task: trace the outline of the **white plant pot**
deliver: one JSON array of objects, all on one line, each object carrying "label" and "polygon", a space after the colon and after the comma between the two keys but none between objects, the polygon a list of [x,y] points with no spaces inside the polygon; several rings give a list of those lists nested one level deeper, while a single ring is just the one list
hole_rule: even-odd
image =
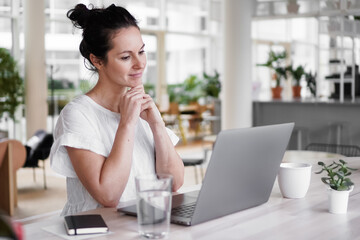
[{"label": "white plant pot", "polygon": [[311,177],[311,168],[312,168],[311,164],[305,163],[281,163],[278,175],[278,182],[281,193],[285,198],[304,198],[309,188]]},{"label": "white plant pot", "polygon": [[329,188],[328,189],[328,197],[329,211],[330,213],[339,214],[343,214],[347,212],[348,204],[349,194],[353,189],[353,185],[350,190],[346,191],[339,191]]}]

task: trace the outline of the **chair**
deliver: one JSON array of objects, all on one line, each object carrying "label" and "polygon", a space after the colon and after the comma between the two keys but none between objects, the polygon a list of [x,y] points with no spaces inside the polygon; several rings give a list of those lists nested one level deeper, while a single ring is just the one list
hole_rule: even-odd
[{"label": "chair", "polygon": [[325,152],[336,153],[349,157],[360,156],[360,147],[353,145],[342,145],[334,144],[316,143],[310,143],[310,144],[306,146],[305,150],[314,151],[320,151]]},{"label": "chair", "polygon": [[[26,154],[26,159],[25,163],[23,167],[29,167],[33,168],[33,175],[34,181],[36,181],[35,172],[35,168],[42,168],[43,170],[44,185],[44,189],[47,189],[46,181],[45,168],[45,164],[44,159],[45,160],[49,157],[51,148],[54,140],[53,139],[53,135],[43,130],[38,130],[27,142],[25,146],[27,155]],[[43,162],[42,167],[38,164],[39,160],[43,160]]]},{"label": "chair", "polygon": [[292,138],[295,140],[296,144],[296,149],[299,150],[303,150],[304,146],[306,146],[306,143],[309,142],[309,136],[308,129],[305,127],[303,127],[295,126],[293,132],[293,133],[291,137]]},{"label": "chair", "polygon": [[341,144],[351,144],[351,138],[349,138],[349,134],[350,136],[351,129],[348,122],[342,121],[338,122],[333,122],[329,123],[328,128],[328,138],[327,142],[336,144],[340,145]]},{"label": "chair", "polygon": [[1,192],[0,205],[0,209],[1,209],[11,216],[14,213],[14,209],[17,205],[17,192],[16,175],[16,171],[24,164],[26,157],[26,152],[25,148],[22,143],[16,140],[11,140],[5,139],[0,142],[0,186]]},{"label": "chair", "polygon": [[191,156],[187,157],[188,156],[182,156],[182,160],[185,167],[189,166],[193,166],[194,168],[196,183],[197,184],[199,183],[198,168],[200,168],[201,178],[201,182],[204,177],[204,173],[202,165],[207,161],[209,155],[209,151],[213,150],[210,148],[204,148],[204,156],[198,156],[200,157],[195,156]]},{"label": "chair", "polygon": [[185,132],[183,126],[182,118],[180,116],[180,112],[178,103],[171,102],[168,110],[165,114],[164,112],[163,116],[162,116],[166,126],[168,127],[172,126],[178,129],[182,141],[185,145],[187,142],[187,138],[186,140]]},{"label": "chair", "polygon": [[190,166],[194,166],[195,176],[196,181],[197,185],[199,183],[199,179],[198,174],[197,167],[200,167],[201,177],[202,180],[204,176],[203,170],[201,166],[204,162],[204,158],[200,157],[199,158],[193,157],[195,158],[182,158],[182,162],[183,161],[185,167]]}]

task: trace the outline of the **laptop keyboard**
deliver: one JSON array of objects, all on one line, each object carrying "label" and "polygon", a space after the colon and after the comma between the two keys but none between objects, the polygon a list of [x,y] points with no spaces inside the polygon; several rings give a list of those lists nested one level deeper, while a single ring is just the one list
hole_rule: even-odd
[{"label": "laptop keyboard", "polygon": [[184,217],[187,218],[192,217],[193,214],[195,209],[196,203],[196,202],[188,204],[184,205],[181,205],[172,209],[171,215],[176,216]]}]

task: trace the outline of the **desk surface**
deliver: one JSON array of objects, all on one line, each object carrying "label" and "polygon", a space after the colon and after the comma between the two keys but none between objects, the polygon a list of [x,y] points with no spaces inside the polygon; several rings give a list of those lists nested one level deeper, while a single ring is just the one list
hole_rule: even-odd
[{"label": "desk surface", "polygon": [[[352,178],[355,184],[355,188],[350,195],[348,213],[339,215],[329,213],[327,209],[327,194],[325,185],[320,181],[320,175],[313,174],[309,190],[305,198],[299,199],[288,199],[282,198],[277,181],[275,181],[274,187],[270,198],[268,202],[260,206],[235,213],[227,216],[190,227],[179,226],[172,224],[169,239],[179,239],[183,240],[190,239],[283,239],[360,239],[360,170],[353,173]],[[98,213],[102,215],[109,227],[112,234],[104,235],[93,239],[139,239],[137,231],[137,219],[117,212],[115,208],[100,208],[86,213]],[[52,216],[44,219],[40,219],[24,224],[26,239],[63,239],[42,229],[46,227],[63,224],[63,219],[58,216]],[[313,164],[313,172],[318,170],[317,161],[321,160],[330,163],[333,159],[326,155],[324,159],[320,157],[316,159],[302,160]],[[349,166],[360,169],[360,158],[344,158],[349,164]]]},{"label": "desk surface", "polygon": [[305,151],[289,150],[287,151],[286,151],[283,158],[283,162],[309,162],[315,164],[319,161],[324,161],[328,159],[332,160],[335,159],[339,160],[337,159],[347,158],[343,155],[342,155],[335,153],[322,152],[312,151]]}]

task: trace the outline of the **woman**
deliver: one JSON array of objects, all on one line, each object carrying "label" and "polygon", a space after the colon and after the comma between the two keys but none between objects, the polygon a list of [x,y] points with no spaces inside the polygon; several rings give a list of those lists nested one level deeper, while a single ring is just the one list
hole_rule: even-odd
[{"label": "woman", "polygon": [[59,117],[54,134],[55,141],[51,153],[51,167],[57,172],[67,177],[67,186],[68,200],[61,215],[67,215],[96,208],[101,206],[110,207],[116,207],[119,201],[126,201],[136,197],[134,178],[138,174],[159,173],[165,173],[173,175],[173,191],[179,189],[183,183],[184,169],[182,161],[176,152],[174,146],[178,141],[178,137],[166,127],[151,97],[145,94],[141,79],[146,63],[145,48],[136,19],[124,8],[112,5],[107,8],[96,8],[88,9],[84,4],[78,4],[75,8],[70,10],[67,15],[72,21],[75,27],[83,29],[83,37],[80,47],[80,52],[87,60],[92,70],[98,72],[98,81],[94,88],[86,94],[76,98],[63,109]]}]

